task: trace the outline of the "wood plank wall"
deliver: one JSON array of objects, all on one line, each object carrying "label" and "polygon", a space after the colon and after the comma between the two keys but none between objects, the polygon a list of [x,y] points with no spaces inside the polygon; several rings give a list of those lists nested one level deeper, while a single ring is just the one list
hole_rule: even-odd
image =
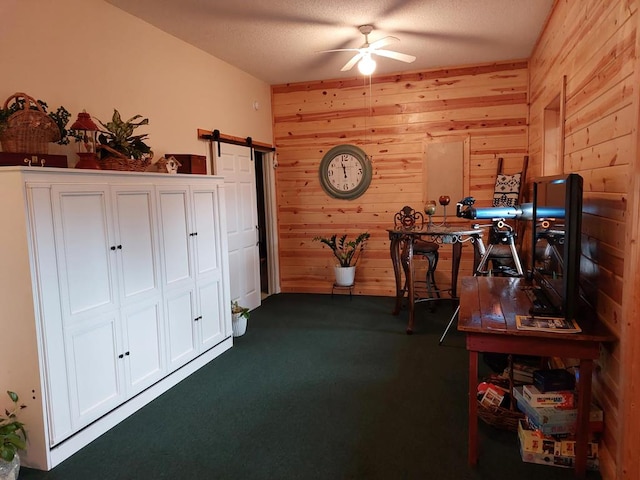
[{"label": "wood plank wall", "polygon": [[[329,293],[333,282],[333,263],[330,251],[311,238],[345,232],[352,236],[367,230],[371,235],[367,249],[357,268],[355,294],[395,296],[395,284],[389,253],[388,228],[393,227],[393,215],[406,204],[422,211],[425,201],[423,165],[426,142],[439,137],[468,138],[470,147],[470,192],[477,200],[477,206],[488,206],[493,192],[498,157],[504,157],[506,172],[519,172],[527,148],[528,72],[526,60],[506,63],[481,65],[375,77],[369,82],[360,78],[272,86],[275,145],[278,165],[276,175],[281,285],[283,292]],[[373,179],[367,192],[356,200],[336,200],[325,194],[320,185],[318,170],[321,159],[329,149],[338,144],[356,144],[372,157]],[[436,276],[440,284],[450,283],[451,248],[443,246]],[[471,246],[464,247],[461,274],[471,274]],[[455,204],[459,199],[451,198],[452,204],[448,209],[448,221],[469,225],[468,221],[454,218]],[[442,221],[441,207],[434,221]]]},{"label": "wood plank wall", "polygon": [[637,322],[637,318],[624,318],[631,311],[638,311],[637,300],[625,301],[640,285],[627,282],[625,271],[636,280],[638,264],[625,266],[625,259],[638,259],[637,237],[632,243],[626,233],[632,227],[637,234],[638,212],[628,211],[630,169],[637,161],[638,75],[636,63],[638,17],[636,0],[558,0],[530,61],[530,167],[535,175],[545,171],[543,110],[562,90],[563,78],[566,77],[564,152],[564,173],[575,172],[584,177],[584,195],[582,281],[588,296],[596,303],[599,316],[620,337],[620,342],[604,348],[594,380],[594,393],[605,412],[605,430],[600,450],[602,476],[606,479],[640,478],[637,456],[639,421],[624,417],[621,404],[636,405],[638,399],[632,397],[638,380],[631,381],[630,365],[638,360],[637,355],[624,357],[625,350],[638,342],[638,327],[631,329],[628,325]]}]

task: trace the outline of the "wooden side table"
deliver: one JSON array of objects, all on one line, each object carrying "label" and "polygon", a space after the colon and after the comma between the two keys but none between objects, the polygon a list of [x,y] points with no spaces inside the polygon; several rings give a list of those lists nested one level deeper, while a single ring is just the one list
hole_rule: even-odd
[{"label": "wooden side table", "polygon": [[479,353],[486,352],[533,355],[547,357],[560,356],[580,359],[580,375],[578,383],[578,413],[575,452],[575,475],[581,479],[586,475],[586,468],[593,360],[599,358],[599,348],[601,343],[615,341],[615,336],[600,322],[586,316],[576,319],[582,329],[581,333],[552,333],[536,331],[517,330],[515,315],[527,315],[532,302],[522,287],[528,286],[523,278],[495,277],[464,277],[461,286],[458,330],[466,334],[466,347],[469,352],[469,405],[468,460],[470,465],[476,465],[478,458],[478,411],[477,403],[478,361]]}]

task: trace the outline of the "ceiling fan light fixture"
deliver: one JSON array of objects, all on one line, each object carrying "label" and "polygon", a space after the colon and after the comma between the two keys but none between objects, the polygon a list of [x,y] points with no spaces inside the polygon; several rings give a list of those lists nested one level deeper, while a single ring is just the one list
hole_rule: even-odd
[{"label": "ceiling fan light fixture", "polygon": [[375,71],[376,67],[376,62],[372,59],[371,55],[367,53],[361,59],[358,64],[358,68],[361,74],[366,75],[371,75]]}]

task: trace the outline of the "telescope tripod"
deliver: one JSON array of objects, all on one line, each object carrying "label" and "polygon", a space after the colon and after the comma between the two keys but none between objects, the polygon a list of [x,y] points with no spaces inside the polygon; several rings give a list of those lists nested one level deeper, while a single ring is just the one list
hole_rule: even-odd
[{"label": "telescope tripod", "polygon": [[[492,274],[492,270],[488,268],[489,261],[498,258],[502,259],[509,258],[512,260],[515,267],[515,273],[512,269],[503,267],[500,272],[512,276],[523,276],[524,274],[522,266],[515,244],[516,233],[512,227],[504,222],[504,219],[493,220],[490,230],[488,246],[483,254],[474,275],[480,275],[484,276]],[[495,253],[492,255],[493,250],[501,245],[508,245],[510,256],[502,256],[498,257]]]}]

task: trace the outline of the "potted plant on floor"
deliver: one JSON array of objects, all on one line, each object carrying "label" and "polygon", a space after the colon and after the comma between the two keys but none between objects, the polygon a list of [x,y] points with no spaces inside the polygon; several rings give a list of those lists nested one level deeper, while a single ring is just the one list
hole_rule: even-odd
[{"label": "potted plant on floor", "polygon": [[338,262],[334,269],[337,286],[350,286],[354,284],[355,274],[355,268],[358,261],[370,236],[369,232],[365,232],[358,235],[355,240],[347,241],[347,234],[342,235],[338,240],[337,233],[328,238],[319,236],[313,238],[314,241],[319,241],[329,247],[332,251],[333,255],[337,258]]},{"label": "potted plant on floor", "polygon": [[19,398],[15,392],[7,391],[7,393],[13,403],[13,409],[4,408],[4,415],[0,415],[0,480],[17,480],[20,466],[20,459],[17,450],[25,450],[27,436],[24,424],[17,419],[17,412],[26,407],[23,405],[18,405]]},{"label": "potted plant on floor", "polygon": [[243,307],[239,305],[237,301],[232,301],[231,305],[232,317],[232,324],[233,336],[238,337],[244,335],[246,332],[247,324],[250,314],[249,308]]}]

